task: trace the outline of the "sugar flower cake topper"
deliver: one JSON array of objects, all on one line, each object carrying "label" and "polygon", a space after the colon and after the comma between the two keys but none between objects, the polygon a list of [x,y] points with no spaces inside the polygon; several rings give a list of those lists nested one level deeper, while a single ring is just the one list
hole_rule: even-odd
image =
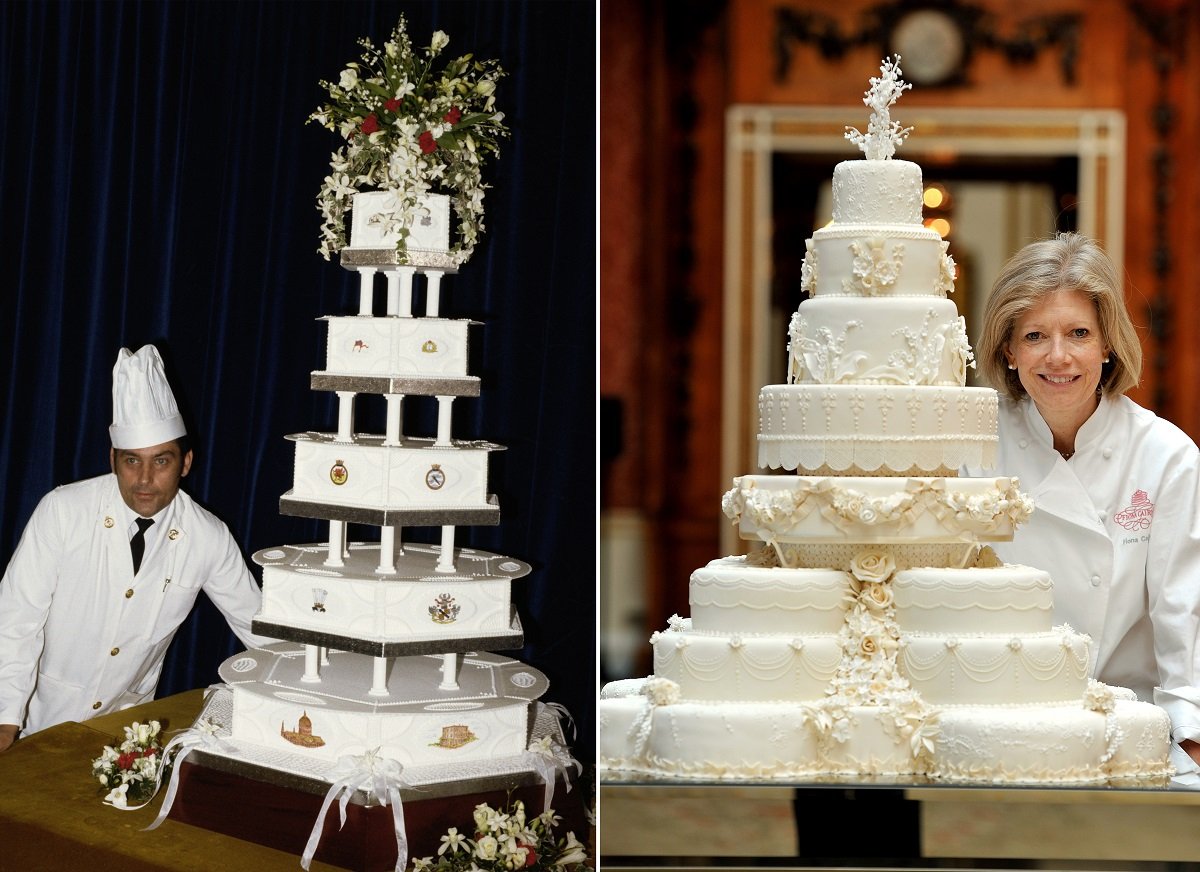
[{"label": "sugar flower cake topper", "polygon": [[914,128],[902,128],[899,123],[891,120],[890,109],[906,89],[911,89],[912,85],[904,82],[901,77],[900,56],[896,55],[893,60],[885,58],[880,67],[881,76],[870,78],[870,86],[863,99],[864,104],[872,110],[866,135],[853,127],[847,126],[845,137],[860,147],[868,160],[885,160],[893,157],[897,148]]}]

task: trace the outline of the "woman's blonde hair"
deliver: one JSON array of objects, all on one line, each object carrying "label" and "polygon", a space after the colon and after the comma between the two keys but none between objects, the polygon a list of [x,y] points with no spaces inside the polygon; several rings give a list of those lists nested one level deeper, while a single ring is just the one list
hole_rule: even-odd
[{"label": "woman's blonde hair", "polygon": [[1026,394],[1016,370],[1010,370],[1005,353],[1017,319],[1058,290],[1078,290],[1086,293],[1095,305],[1104,343],[1109,352],[1109,362],[1103,365],[1099,388],[1109,396],[1121,395],[1139,382],[1142,368],[1142,349],[1123,299],[1121,282],[1109,257],[1095,241],[1075,233],[1062,233],[1051,239],[1028,244],[1009,259],[994,282],[985,306],[983,328],[975,350],[978,372],[987,383],[1017,401]]}]

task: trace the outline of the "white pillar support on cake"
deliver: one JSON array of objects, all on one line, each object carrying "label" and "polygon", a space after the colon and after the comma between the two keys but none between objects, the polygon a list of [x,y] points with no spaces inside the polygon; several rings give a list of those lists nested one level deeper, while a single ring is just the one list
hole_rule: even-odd
[{"label": "white pillar support on cake", "polygon": [[391,526],[382,526],[380,530],[379,564],[375,571],[379,575],[390,575],[395,573],[395,553],[394,553],[396,534],[395,528]]},{"label": "white pillar support on cake", "polygon": [[454,549],[455,529],[454,525],[443,525],[440,551],[435,571],[442,573],[452,573],[456,571],[454,560]]},{"label": "white pillar support on cake", "polygon": [[426,317],[437,317],[439,313],[440,283],[444,272],[440,271],[425,271],[427,283],[426,304]]},{"label": "white pillar support on cake", "polygon": [[400,276],[398,270],[394,269],[384,271],[386,283],[386,291],[385,314],[388,316],[396,316],[399,308],[400,286]]},{"label": "white pillar support on cake", "polygon": [[404,395],[400,394],[385,394],[386,412],[385,435],[384,446],[390,446],[401,445],[402,412]]},{"label": "white pillar support on cake", "polygon": [[369,691],[369,695],[378,697],[381,696],[389,696],[389,692],[387,688],[387,674],[388,658],[384,657],[375,657],[373,660],[373,679],[372,686]]},{"label": "white pillar support on cake", "polygon": [[354,413],[354,399],[356,395],[355,392],[337,391],[338,401],[338,423],[337,442],[353,442]]},{"label": "white pillar support on cake", "polygon": [[329,666],[329,649],[325,646],[319,646],[319,660],[320,666]]},{"label": "white pillar support on cake", "polygon": [[358,267],[360,278],[360,300],[359,315],[369,317],[373,315],[373,290],[374,276],[377,271],[375,267]]},{"label": "white pillar support on cake", "polygon": [[443,664],[441,668],[442,676],[442,680],[439,686],[439,690],[454,691],[459,690],[459,685],[457,679],[457,655],[454,653],[443,654]]},{"label": "white pillar support on cake", "polygon": [[451,446],[451,413],[454,396],[437,396],[439,406],[438,411],[437,436],[435,446]]},{"label": "white pillar support on cake", "polygon": [[305,671],[300,681],[307,683],[319,683],[321,680],[319,672],[319,646],[311,644],[305,644]]},{"label": "white pillar support on cake", "polygon": [[413,278],[416,272],[416,268],[409,266],[402,266],[397,269],[399,280],[399,297],[397,310],[395,314],[401,317],[412,317],[412,300]]},{"label": "white pillar support on cake", "polygon": [[325,565],[331,567],[344,567],[344,553],[346,533],[346,522],[335,520],[329,520],[329,546]]}]

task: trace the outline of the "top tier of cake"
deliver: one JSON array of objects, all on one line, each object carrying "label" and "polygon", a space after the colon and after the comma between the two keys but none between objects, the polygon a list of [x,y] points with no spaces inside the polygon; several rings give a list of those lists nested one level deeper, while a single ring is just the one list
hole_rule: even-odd
[{"label": "top tier of cake", "polygon": [[832,183],[833,201],[833,220],[835,224],[872,224],[921,225],[923,220],[923,180],[920,166],[912,161],[894,160],[853,160],[841,162],[835,166]]}]

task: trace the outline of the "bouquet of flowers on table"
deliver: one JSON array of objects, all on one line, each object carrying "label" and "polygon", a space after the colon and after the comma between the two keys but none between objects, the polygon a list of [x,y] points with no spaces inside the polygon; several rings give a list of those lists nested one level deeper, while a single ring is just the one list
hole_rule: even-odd
[{"label": "bouquet of flowers on table", "polygon": [[101,756],[92,761],[93,776],[107,792],[104,802],[118,808],[125,809],[142,805],[152,799],[158,788],[163,765],[160,724],[156,719],[144,724],[137,722],[124,728],[125,739],[117,747],[104,746]]},{"label": "bouquet of flowers on table", "polygon": [[386,218],[385,232],[401,234],[396,252],[403,257],[408,229],[423,212],[421,197],[429,193],[448,193],[457,219],[457,237],[450,251],[460,265],[469,258],[483,230],[483,203],[485,188],[481,173],[486,158],[498,154],[498,140],[508,133],[501,113],[494,110],[494,88],[504,73],[496,60],[476,60],[470,53],[448,61],[438,69],[436,63],[450,39],[442,30],[433,33],[429,47],[415,51],[402,16],[382,50],[363,37],[361,60],[347,64],[337,82],[321,81],[330,99],[308,118],[341,135],[348,142],[331,156],[331,174],[326,177],[318,195],[318,207],[323,217],[319,252],[327,259],[347,245],[343,219],[356,193],[386,189],[396,194],[400,208]]},{"label": "bouquet of flowers on table", "polygon": [[473,839],[452,826],[444,835],[436,857],[414,859],[412,866],[413,872],[466,872],[476,870],[568,870],[574,872],[591,868],[585,846],[570,832],[563,838],[555,839],[554,828],[562,819],[551,809],[535,817],[527,818],[523,802],[519,800],[502,812],[484,804],[476,806],[473,816]]}]

